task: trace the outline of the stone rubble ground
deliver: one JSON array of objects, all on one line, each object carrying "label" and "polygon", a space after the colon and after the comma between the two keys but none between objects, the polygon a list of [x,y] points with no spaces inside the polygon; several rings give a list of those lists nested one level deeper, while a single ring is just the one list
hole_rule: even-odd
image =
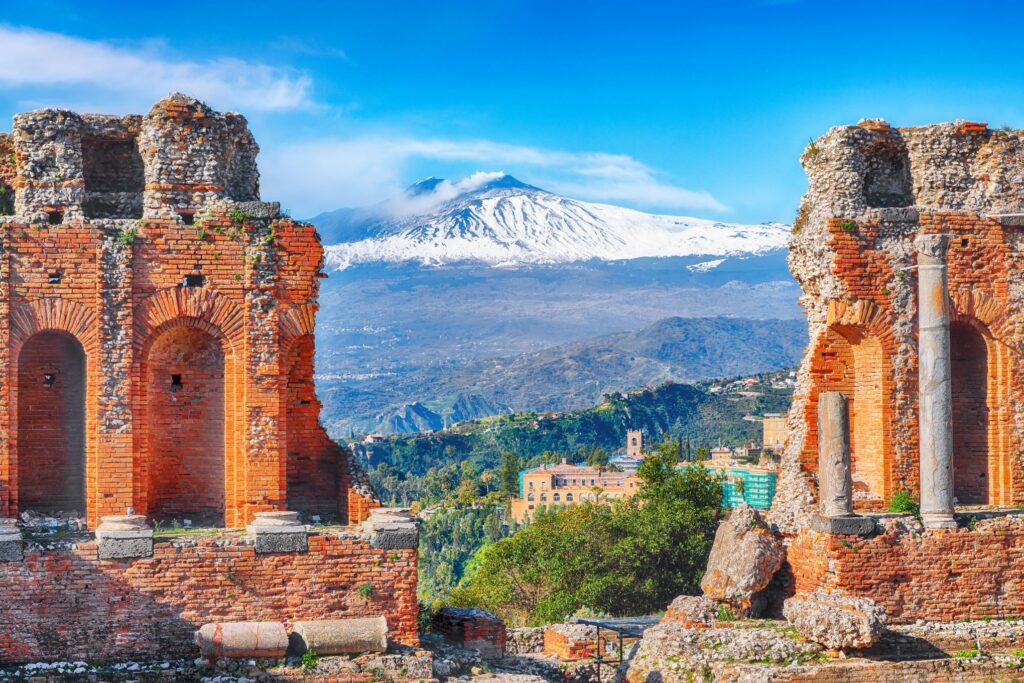
[{"label": "stone rubble ground", "polygon": [[791,597],[784,602],[783,613],[789,623],[805,638],[833,650],[859,649],[869,647],[878,641],[885,630],[887,622],[885,611],[869,598],[855,597],[820,591]]}]

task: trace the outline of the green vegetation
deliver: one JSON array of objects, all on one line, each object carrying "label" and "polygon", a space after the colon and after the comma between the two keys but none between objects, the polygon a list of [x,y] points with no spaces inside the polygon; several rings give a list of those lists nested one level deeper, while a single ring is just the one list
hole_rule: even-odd
[{"label": "green vegetation", "polygon": [[703,467],[675,468],[681,454],[677,441],[667,441],[640,466],[641,488],[635,497],[606,506],[591,503],[539,513],[533,522],[507,538],[483,546],[470,563],[465,579],[451,594],[451,604],[486,608],[499,614],[511,625],[538,624],[561,620],[583,608],[613,615],[641,614],[663,609],[676,595],[697,590],[721,510],[721,481]]},{"label": "green vegetation", "polygon": [[683,459],[699,462],[709,458],[708,444],[735,444],[760,439],[760,424],[743,416],[786,411],[790,398],[789,389],[773,389],[766,383],[732,386],[727,381],[712,391],[713,385],[666,384],[655,389],[608,396],[602,404],[591,409],[555,415],[524,414],[483,419],[461,424],[449,432],[392,436],[382,443],[367,446],[371,480],[385,504],[409,506],[422,513],[419,597],[428,606],[446,601],[451,593],[478,564],[481,549],[516,532],[516,525],[507,514],[510,498],[519,494],[519,470],[562,461],[585,462],[594,466],[607,466],[610,452],[623,447],[627,429],[635,425],[646,430],[649,440],[667,439]]},{"label": "green vegetation", "polygon": [[138,227],[131,227],[119,231],[116,238],[117,244],[126,245],[134,244],[138,236]]},{"label": "green vegetation", "polygon": [[250,215],[246,212],[239,208],[234,208],[228,213],[228,217],[232,222],[237,223],[244,223],[250,219]]},{"label": "green vegetation", "polygon": [[888,508],[888,512],[899,513],[908,513],[916,517],[920,515],[919,505],[917,501],[910,492],[903,490],[899,490],[894,493],[890,501]]},{"label": "green vegetation", "polygon": [[306,670],[315,668],[319,664],[320,656],[316,650],[311,648],[304,653],[301,658],[301,665],[302,669]]},{"label": "green vegetation", "polygon": [[851,220],[841,220],[839,224],[840,229],[845,232],[853,232],[856,226],[855,222]]},{"label": "green vegetation", "polygon": [[692,457],[696,445],[738,444],[760,440],[761,423],[743,418],[788,410],[791,397],[791,389],[775,389],[765,383],[714,392],[710,383],[697,385],[668,383],[652,389],[606,395],[601,405],[584,410],[554,414],[524,413],[480,419],[458,424],[449,431],[391,436],[383,442],[366,447],[374,485],[385,500],[406,506],[415,501],[437,501],[448,496],[443,479],[458,478],[458,472],[446,469],[467,461],[477,473],[500,467],[504,453],[515,453],[526,467],[559,462],[562,458],[599,464],[607,461],[607,454],[623,447],[628,428],[643,429],[651,442],[668,436],[680,443],[684,457]]},{"label": "green vegetation", "polygon": [[716,620],[722,622],[729,622],[736,621],[737,618],[735,613],[728,605],[719,605],[716,614]]},{"label": "green vegetation", "polygon": [[977,648],[968,649],[957,651],[953,656],[958,659],[969,659],[977,657],[982,653]]},{"label": "green vegetation", "polygon": [[356,590],[359,595],[365,599],[368,599],[373,595],[374,587],[372,583],[365,583],[358,586]]}]

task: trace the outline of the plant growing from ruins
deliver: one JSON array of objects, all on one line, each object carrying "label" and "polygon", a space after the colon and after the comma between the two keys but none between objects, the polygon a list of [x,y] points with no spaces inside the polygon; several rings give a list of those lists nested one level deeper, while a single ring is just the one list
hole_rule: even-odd
[{"label": "plant growing from ruins", "polygon": [[819,153],[819,149],[813,139],[809,139],[809,144],[807,148],[807,153],[812,159],[816,157]]},{"label": "plant growing from ruins", "polygon": [[844,232],[853,232],[856,226],[855,222],[847,219],[839,222],[839,228]]},{"label": "plant growing from ruins", "polygon": [[196,230],[197,235],[200,240],[204,240],[208,236],[208,232],[205,228],[201,227]]},{"label": "plant growing from ruins", "polygon": [[301,668],[307,670],[315,668],[318,664],[320,660],[320,655],[314,648],[310,648],[301,656]]},{"label": "plant growing from ruins", "polygon": [[368,582],[360,585],[356,589],[358,594],[365,599],[369,599],[373,595],[374,587],[372,583]]},{"label": "plant growing from ruins", "polygon": [[957,651],[953,656],[958,659],[971,659],[976,657],[981,654],[979,650],[975,648],[970,648],[972,649],[968,649]]},{"label": "plant growing from ruins", "polygon": [[1017,649],[1013,650],[1012,655],[1015,657],[1024,659],[1024,649]]},{"label": "plant growing from ruins", "polygon": [[250,219],[250,215],[246,212],[239,208],[236,208],[231,210],[228,214],[229,219],[234,223],[244,223]]},{"label": "plant growing from ruins", "polygon": [[904,490],[900,490],[895,492],[890,500],[888,508],[888,512],[910,514],[919,519],[920,515],[919,504],[909,491]]},{"label": "plant growing from ruins", "polygon": [[729,622],[736,621],[736,615],[733,609],[727,605],[719,605],[716,612],[716,621]]},{"label": "plant growing from ruins", "polygon": [[117,243],[121,245],[129,245],[134,244],[138,236],[138,227],[129,227],[131,228],[126,228],[119,231],[116,238]]}]

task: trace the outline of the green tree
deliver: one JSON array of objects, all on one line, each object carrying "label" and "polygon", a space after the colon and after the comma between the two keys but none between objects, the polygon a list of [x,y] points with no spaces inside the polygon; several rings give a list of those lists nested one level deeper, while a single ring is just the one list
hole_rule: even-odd
[{"label": "green tree", "polygon": [[481,607],[497,612],[511,625],[536,624],[560,620],[582,607],[615,615],[636,615],[664,609],[675,596],[696,590],[703,571],[721,510],[722,481],[701,466],[676,467],[680,454],[679,441],[669,441],[645,460],[640,470],[641,488],[635,497],[608,506],[591,503],[537,514],[533,522],[510,537],[482,547],[467,569],[463,583],[452,592],[452,604]]},{"label": "green tree", "polygon": [[519,457],[515,452],[507,451],[503,454],[500,470],[500,491],[505,495],[509,497],[516,497],[519,493],[519,473],[523,467]]}]

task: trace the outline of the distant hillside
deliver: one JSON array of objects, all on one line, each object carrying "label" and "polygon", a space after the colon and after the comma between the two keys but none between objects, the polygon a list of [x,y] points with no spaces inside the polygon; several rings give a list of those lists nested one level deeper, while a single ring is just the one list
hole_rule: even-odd
[{"label": "distant hillside", "polygon": [[667,382],[694,382],[714,377],[748,375],[793,366],[799,361],[806,341],[806,325],[799,320],[754,320],[730,318],[673,318],[664,319],[637,331],[623,332],[564,344],[512,357],[449,365],[435,365],[361,383],[374,385],[375,391],[360,395],[358,383],[321,380],[325,401],[325,421],[338,432],[341,424],[360,431],[395,433],[435,430],[453,422],[523,410],[543,411],[577,409],[596,403],[604,394]]},{"label": "distant hillside", "polygon": [[793,396],[790,388],[773,388],[769,383],[780,375],[768,375],[752,386],[712,391],[710,384],[695,385],[670,383],[655,388],[608,396],[599,404],[588,409],[557,414],[522,413],[461,423],[447,432],[393,436],[380,443],[359,448],[372,469],[384,464],[391,477],[410,478],[423,476],[428,470],[468,461],[479,471],[497,466],[503,452],[513,451],[525,459],[548,452],[565,454],[569,457],[596,446],[611,452],[624,446],[627,428],[644,429],[649,442],[658,442],[667,434],[690,442],[693,446],[736,445],[761,438],[760,418],[767,412],[785,412]]}]

